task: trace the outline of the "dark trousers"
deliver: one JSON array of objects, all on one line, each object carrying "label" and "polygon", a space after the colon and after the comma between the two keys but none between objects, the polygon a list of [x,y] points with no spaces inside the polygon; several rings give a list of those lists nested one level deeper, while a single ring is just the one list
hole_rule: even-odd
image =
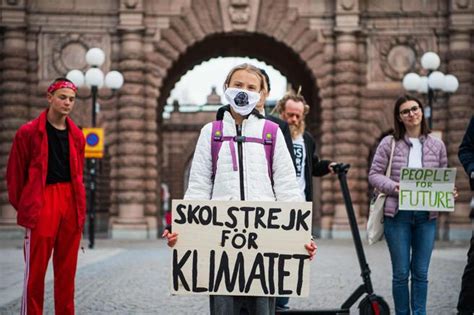
[{"label": "dark trousers", "polygon": [[261,315],[275,315],[275,298],[262,296],[261,297],[251,296],[229,296],[209,295],[210,307],[210,315],[252,315],[256,314]]},{"label": "dark trousers", "polygon": [[276,306],[279,307],[286,307],[289,302],[289,297],[277,297],[276,300]]},{"label": "dark trousers", "polygon": [[473,235],[471,239],[470,246],[467,256],[468,256],[468,260],[462,278],[461,291],[459,297],[457,308],[460,314],[474,314],[474,230]]}]

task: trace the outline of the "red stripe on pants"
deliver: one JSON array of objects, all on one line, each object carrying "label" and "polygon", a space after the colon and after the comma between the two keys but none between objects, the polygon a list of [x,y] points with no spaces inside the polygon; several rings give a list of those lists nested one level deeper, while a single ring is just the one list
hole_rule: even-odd
[{"label": "red stripe on pants", "polygon": [[25,279],[26,289],[23,294],[25,302],[22,306],[22,314],[42,314],[44,297],[44,282],[49,260],[53,252],[54,286],[55,314],[74,314],[74,285],[78,253],[81,237],[81,232],[78,226],[73,191],[70,183],[60,183],[46,186],[44,208],[41,210],[37,226],[28,233],[30,238],[25,240],[25,260],[26,266]]}]

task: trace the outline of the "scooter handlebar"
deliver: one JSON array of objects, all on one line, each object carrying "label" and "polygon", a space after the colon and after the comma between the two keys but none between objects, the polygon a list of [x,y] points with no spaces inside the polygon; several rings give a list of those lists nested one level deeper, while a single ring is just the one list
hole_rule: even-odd
[{"label": "scooter handlebar", "polygon": [[350,167],[351,167],[350,164],[342,163],[338,163],[333,166],[332,167],[335,173],[338,174],[347,173]]}]

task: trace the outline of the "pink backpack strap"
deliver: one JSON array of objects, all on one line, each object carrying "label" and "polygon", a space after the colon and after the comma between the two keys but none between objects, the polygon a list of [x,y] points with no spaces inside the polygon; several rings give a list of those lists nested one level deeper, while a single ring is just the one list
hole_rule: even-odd
[{"label": "pink backpack strap", "polygon": [[[212,170],[212,181],[215,178],[217,165],[218,156],[222,145],[224,141],[229,141],[229,146],[232,158],[234,172],[238,170],[237,163],[237,156],[234,145],[236,137],[223,136],[223,123],[222,119],[217,121],[213,121],[212,125],[211,142]],[[266,119],[262,133],[262,138],[244,137],[239,141],[246,142],[250,142],[261,143],[264,147],[267,163],[268,173],[273,185],[273,158],[275,147],[277,132],[279,126],[275,123]]]},{"label": "pink backpack strap", "polygon": [[214,179],[216,172],[217,163],[218,155],[222,145],[223,141],[223,122],[222,120],[212,121],[211,145],[212,167],[212,175],[211,177],[214,181]]},{"label": "pink backpack strap", "polygon": [[275,149],[277,133],[279,126],[275,123],[269,120],[265,120],[265,122],[262,134],[262,138],[264,142],[264,148],[267,161],[268,173],[270,178],[273,186],[273,158]]}]

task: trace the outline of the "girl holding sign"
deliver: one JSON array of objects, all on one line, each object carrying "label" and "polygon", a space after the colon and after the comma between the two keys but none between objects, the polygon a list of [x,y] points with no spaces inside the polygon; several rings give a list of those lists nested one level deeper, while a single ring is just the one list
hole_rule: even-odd
[{"label": "girl holding sign", "polygon": [[[228,75],[224,84],[225,96],[230,104],[229,110],[225,112],[220,129],[216,130],[215,123],[209,123],[202,128],[194,155],[190,174],[189,185],[184,198],[188,200],[237,200],[260,201],[304,201],[297,183],[294,166],[281,131],[277,125],[273,146],[274,152],[270,155],[266,151],[263,144],[248,140],[261,138],[265,127],[268,122],[254,109],[259,100],[266,93],[263,75],[259,69],[249,64],[242,64],[232,69]],[[239,296],[214,296],[210,295],[210,314],[224,314],[228,315],[245,313],[252,314],[275,314],[275,298],[267,297]],[[163,237],[167,238],[169,247],[174,246],[178,239],[178,233],[165,230]],[[222,136],[226,137],[214,158],[213,139]],[[313,241],[304,245],[312,260],[316,250],[316,245]],[[269,131],[268,137],[272,138]]]},{"label": "girl holding sign", "polygon": [[[417,99],[407,94],[398,98],[394,107],[394,134],[383,138],[376,151],[369,174],[369,182],[379,191],[387,195],[384,210],[384,233],[390,253],[392,265],[392,290],[396,314],[410,314],[410,307],[412,314],[426,314],[426,306],[428,283],[428,271],[431,255],[435,240],[437,212],[419,211],[398,211],[398,202],[400,171],[402,167],[417,168],[442,168],[447,167],[447,155],[444,143],[440,140],[431,136],[424,116],[422,103]],[[385,175],[391,155],[393,155],[390,176]],[[408,281],[411,272],[411,289],[409,292]],[[396,142],[392,153],[392,141]]]}]

